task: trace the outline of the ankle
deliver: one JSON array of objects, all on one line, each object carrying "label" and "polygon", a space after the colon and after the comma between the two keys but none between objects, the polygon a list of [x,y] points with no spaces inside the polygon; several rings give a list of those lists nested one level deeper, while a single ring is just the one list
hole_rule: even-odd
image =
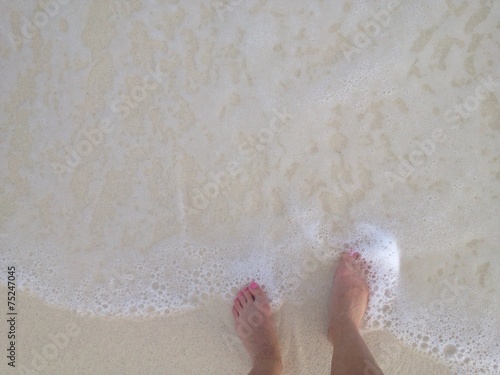
[{"label": "ankle", "polygon": [[254,360],[254,368],[259,368],[264,369],[268,372],[265,373],[276,374],[281,374],[283,367],[282,363],[281,354],[275,349],[270,348],[265,350],[264,350],[259,353]]}]

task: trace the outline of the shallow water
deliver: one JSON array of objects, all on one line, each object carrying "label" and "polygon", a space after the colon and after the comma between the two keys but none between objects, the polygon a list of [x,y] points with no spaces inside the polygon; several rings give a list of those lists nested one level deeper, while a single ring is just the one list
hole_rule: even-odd
[{"label": "shallow water", "polygon": [[2,3],[0,56],[2,64],[0,243],[0,266],[16,264],[20,271],[20,286],[52,303],[83,313],[113,316],[175,314],[198,308],[216,294],[230,301],[237,287],[254,279],[267,286],[276,310],[293,295],[295,304],[318,292],[307,281],[321,264],[332,264],[342,251],[354,246],[371,262],[370,284],[372,292],[365,331],[386,329],[417,349],[443,361],[459,374],[498,373],[500,354],[498,264],[500,84],[498,23],[500,8],[496,2],[344,2],[250,1],[180,3],[176,2],[61,1],[51,8]]}]

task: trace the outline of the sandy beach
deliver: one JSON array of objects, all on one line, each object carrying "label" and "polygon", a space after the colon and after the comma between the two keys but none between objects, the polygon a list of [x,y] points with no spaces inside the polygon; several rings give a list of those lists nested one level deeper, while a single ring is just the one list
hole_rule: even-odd
[{"label": "sandy beach", "polygon": [[499,226],[500,222],[500,68],[499,3],[495,1],[269,1],[57,0],[14,2],[0,0],[0,179],[0,283],[1,345],[2,351],[1,374],[169,374],[247,374],[251,363],[234,330],[230,304],[239,289],[254,280],[265,286],[277,324],[286,374],[323,374],[329,372],[332,348],[326,336],[334,270],[343,251],[355,248],[369,264],[370,299],[361,332],[385,374],[495,375],[500,372]]}]

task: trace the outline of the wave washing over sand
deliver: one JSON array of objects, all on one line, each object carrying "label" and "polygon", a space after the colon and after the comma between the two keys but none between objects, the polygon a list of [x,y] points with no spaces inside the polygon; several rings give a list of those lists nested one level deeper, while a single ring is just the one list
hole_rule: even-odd
[{"label": "wave washing over sand", "polygon": [[332,265],[345,249],[357,248],[370,264],[369,281],[372,294],[364,330],[389,330],[409,345],[447,364],[457,374],[497,374],[500,370],[499,274],[499,159],[500,87],[498,22],[500,7],[496,2],[423,1],[416,3],[397,1],[270,2],[249,0],[236,2],[190,2],[188,7],[174,1],[89,2],[59,1],[53,9],[17,4],[2,5],[12,21],[3,17],[0,56],[2,60],[1,129],[0,267],[16,264],[21,288],[77,313],[107,316],[144,316],[176,314],[199,308],[217,294],[229,302],[238,287],[254,279],[265,285],[276,309],[293,296],[294,304],[318,293],[306,280],[323,265]]}]

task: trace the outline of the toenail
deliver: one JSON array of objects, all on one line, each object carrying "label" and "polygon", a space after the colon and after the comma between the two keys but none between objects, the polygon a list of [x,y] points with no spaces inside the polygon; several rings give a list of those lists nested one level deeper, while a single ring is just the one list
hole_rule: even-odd
[{"label": "toenail", "polygon": [[246,287],[245,286],[244,291],[248,291],[249,289],[250,288]]},{"label": "toenail", "polygon": [[250,284],[250,288],[252,289],[256,289],[258,288],[258,284],[254,281]]},{"label": "toenail", "polygon": [[240,297],[244,295],[243,294],[241,291],[238,293],[238,297],[239,295]]},{"label": "toenail", "polygon": [[358,252],[354,252],[352,255],[354,259],[358,259],[360,257],[360,253]]}]

